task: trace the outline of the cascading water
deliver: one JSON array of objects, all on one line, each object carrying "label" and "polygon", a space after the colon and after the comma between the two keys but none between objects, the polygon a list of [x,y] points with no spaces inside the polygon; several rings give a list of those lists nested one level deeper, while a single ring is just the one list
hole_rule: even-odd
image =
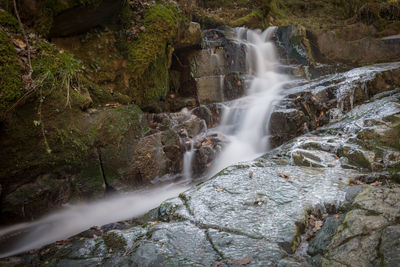
[{"label": "cascading water", "polygon": [[247,49],[247,68],[249,75],[250,85],[245,97],[232,101],[230,105],[224,112],[220,126],[216,131],[220,131],[228,137],[229,143],[223,150],[215,161],[210,173],[213,174],[226,167],[241,161],[252,160],[266,151],[268,143],[268,129],[269,119],[275,102],[279,101],[281,97],[280,93],[282,86],[290,80],[287,76],[277,72],[278,61],[276,57],[275,49],[274,45],[271,41],[272,36],[276,29],[275,27],[271,27],[263,32],[254,31],[243,28],[237,28],[235,31],[235,40],[241,45],[245,45]]},{"label": "cascading water", "polygon": [[[268,130],[269,119],[274,103],[280,99],[280,91],[284,83],[288,82],[288,77],[278,73],[276,69],[278,62],[275,56],[275,48],[270,40],[276,28],[270,28],[263,32],[254,31],[239,27],[235,32],[235,41],[247,48],[247,67],[250,86],[245,97],[230,102],[224,113],[221,125],[214,131],[219,131],[228,138],[229,142],[214,162],[210,174],[213,174],[226,167],[241,161],[250,160],[260,155],[267,150]],[[175,196],[189,188],[180,184],[174,184],[141,192],[136,192],[95,203],[73,206],[55,213],[35,222],[19,224],[0,230],[0,258],[12,255],[42,246],[58,240],[62,240],[85,230],[94,225],[99,226],[113,222],[127,219],[138,216],[155,207],[161,202],[168,198]],[[192,165],[194,154],[193,144],[202,138],[198,136],[188,140],[190,147],[184,155],[183,166],[183,172],[184,182],[190,182],[192,178]],[[215,55],[213,64],[221,65],[219,56]],[[223,88],[223,78],[220,74],[221,82],[221,88]],[[4,247],[4,239],[7,240],[7,247]]]}]

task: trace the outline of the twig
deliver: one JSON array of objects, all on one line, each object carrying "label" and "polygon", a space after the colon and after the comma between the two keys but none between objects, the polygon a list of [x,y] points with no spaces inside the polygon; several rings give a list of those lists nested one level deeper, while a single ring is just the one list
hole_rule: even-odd
[{"label": "twig", "polygon": [[43,98],[42,89],[39,90],[40,96],[40,101],[38,109],[39,117],[40,124],[43,137],[46,149],[46,151],[49,155],[52,152],[50,148],[46,137],[45,132],[44,124],[42,118],[42,108]]},{"label": "twig", "polygon": [[27,36],[24,29],[23,25],[20,18],[16,2],[16,0],[13,0],[15,14],[16,14],[19,24],[22,34],[27,46],[28,61],[29,69],[28,77],[31,78],[33,71],[32,65],[31,62],[31,58],[30,47]]}]

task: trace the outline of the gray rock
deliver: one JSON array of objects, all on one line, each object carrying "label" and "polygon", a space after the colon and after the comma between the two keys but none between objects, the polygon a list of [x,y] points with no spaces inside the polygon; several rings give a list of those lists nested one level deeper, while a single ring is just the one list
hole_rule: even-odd
[{"label": "gray rock", "polygon": [[[328,251],[325,257],[336,262],[343,264],[346,266],[377,266],[379,262],[377,250],[378,244],[379,246],[380,235],[378,232],[374,232],[366,236],[356,236],[343,244],[337,247],[333,248],[328,247]],[[330,266],[323,262],[322,266]]]},{"label": "gray rock", "polygon": [[329,244],[333,235],[340,224],[342,220],[342,217],[336,218],[336,216],[329,216],[324,220],[323,225],[320,231],[318,231],[309,244],[308,248],[307,253],[313,256],[320,253],[326,249],[326,248]]},{"label": "gray rock", "polygon": [[381,239],[380,249],[379,249],[381,257],[381,265],[383,262],[384,266],[399,266],[400,264],[400,246],[399,242],[400,238],[400,225],[392,225],[394,226],[390,226],[383,230],[382,236]]},{"label": "gray rock", "polygon": [[399,187],[390,188],[386,187],[379,187],[365,186],[364,190],[358,194],[354,201],[354,205],[368,211],[379,214],[383,215],[387,220],[392,221],[397,220],[400,216],[400,203],[399,199],[400,189]]}]

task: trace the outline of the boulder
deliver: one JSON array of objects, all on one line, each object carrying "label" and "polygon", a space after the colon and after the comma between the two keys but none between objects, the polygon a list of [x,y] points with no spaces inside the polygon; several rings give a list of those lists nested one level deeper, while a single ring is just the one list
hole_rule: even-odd
[{"label": "boulder", "polygon": [[199,23],[194,22],[190,22],[188,26],[185,30],[183,34],[183,37],[177,40],[174,45],[176,49],[177,49],[200,46],[201,45],[202,37],[201,28]]},{"label": "boulder", "polygon": [[23,218],[24,220],[31,219],[44,214],[50,210],[52,210],[67,202],[71,196],[72,189],[68,178],[60,177],[53,177],[49,175],[44,175],[39,177],[33,182],[20,186],[14,191],[4,196],[2,203],[2,222],[5,222]]}]

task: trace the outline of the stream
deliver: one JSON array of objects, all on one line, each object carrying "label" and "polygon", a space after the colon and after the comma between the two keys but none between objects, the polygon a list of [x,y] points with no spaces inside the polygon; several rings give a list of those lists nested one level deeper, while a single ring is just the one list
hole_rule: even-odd
[{"label": "stream", "polygon": [[[248,52],[246,66],[250,74],[248,78],[250,86],[245,97],[233,101],[223,112],[223,119],[220,126],[210,131],[219,132],[228,137],[229,143],[218,156],[208,174],[209,178],[222,169],[238,162],[250,160],[260,156],[267,151],[268,122],[271,114],[274,102],[279,101],[281,88],[290,79],[285,75],[278,73],[276,68],[279,63],[276,57],[274,44],[270,40],[276,28],[272,27],[262,32],[253,31],[243,28],[235,29],[234,41],[241,45],[245,45]],[[120,196],[116,196],[97,202],[71,206],[34,222],[19,224],[0,230],[0,239],[6,240],[0,248],[0,258],[5,257],[40,247],[56,241],[65,239],[81,232],[93,226],[101,226],[109,223],[128,219],[133,217],[137,217],[154,208],[167,199],[176,196],[189,188],[186,184],[190,183],[192,179],[191,172],[194,152],[192,147],[184,154],[183,165],[183,171],[184,183],[174,184],[149,189]],[[242,111],[239,117],[236,113],[239,107]],[[239,125],[232,131],[230,125]],[[191,143],[195,143],[197,136]]]},{"label": "stream", "polygon": [[[399,92],[397,88],[390,88],[388,79],[380,83],[375,81],[381,77],[392,77],[391,73],[400,68],[400,63],[384,64],[360,68],[343,73],[324,76],[310,81],[283,73],[272,38],[277,30],[274,26],[262,32],[239,28],[229,31],[231,41],[246,49],[245,96],[224,103],[220,124],[213,128],[205,129],[198,135],[187,141],[188,146],[183,156],[182,180],[149,189],[117,196],[92,203],[70,206],[34,222],[18,224],[0,230],[0,258],[11,256],[71,237],[95,225],[99,226],[140,216],[159,206],[150,226],[136,226],[123,230],[111,230],[125,241],[122,249],[109,243],[105,238],[95,237],[58,246],[60,259],[49,258],[51,264],[105,265],[182,266],[204,265],[211,266],[218,262],[241,265],[252,262],[264,266],[305,266],[310,257],[305,255],[309,244],[300,246],[304,252],[294,254],[305,230],[305,212],[333,215],[348,199],[347,184],[372,170],[378,170],[390,165],[397,152],[393,150],[380,151],[378,163],[378,152],[366,148],[359,140],[365,131],[374,131],[380,134],[391,127],[392,118],[400,113]],[[193,166],[196,153],[196,144],[206,136],[214,135],[223,136],[224,145],[200,180],[194,179]],[[280,138],[282,146],[271,146],[272,139]],[[376,96],[370,100],[359,96],[363,94]],[[384,88],[381,93],[374,89],[380,86]]]}]

